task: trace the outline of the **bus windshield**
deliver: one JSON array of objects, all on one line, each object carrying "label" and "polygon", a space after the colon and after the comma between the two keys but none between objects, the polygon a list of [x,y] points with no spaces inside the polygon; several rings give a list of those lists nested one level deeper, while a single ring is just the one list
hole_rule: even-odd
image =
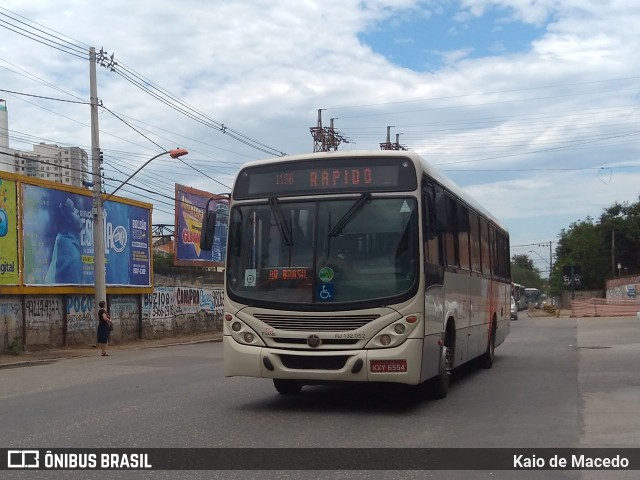
[{"label": "bus windshield", "polygon": [[411,197],[372,197],[368,194],[358,197],[287,202],[272,198],[261,204],[236,205],[231,212],[228,246],[227,279],[228,292],[231,298],[253,305],[284,304],[279,308],[303,308],[311,305],[375,301],[377,305],[383,304],[380,299],[397,300],[415,287],[419,262],[418,243],[417,201]]}]

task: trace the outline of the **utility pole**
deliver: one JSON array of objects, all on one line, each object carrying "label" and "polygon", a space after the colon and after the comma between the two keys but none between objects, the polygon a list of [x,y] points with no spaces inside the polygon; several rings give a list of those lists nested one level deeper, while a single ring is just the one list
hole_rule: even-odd
[{"label": "utility pole", "polygon": [[615,277],[615,231],[616,230],[612,229],[611,236],[611,255],[612,273],[612,277]]},{"label": "utility pole", "polygon": [[[549,276],[549,281],[551,281],[551,277],[553,265],[552,243],[552,241],[549,241],[548,244],[549,246],[549,273],[548,278]],[[547,243],[545,242],[546,243],[537,244],[538,247],[546,247]],[[539,253],[538,255],[544,260],[544,256],[543,258]],[[536,253],[538,252],[534,252],[532,253]]]},{"label": "utility pole", "polygon": [[90,92],[91,126],[92,167],[93,183],[93,215],[94,219],[93,228],[95,302],[94,307],[98,311],[98,303],[103,300],[106,301],[106,280],[105,257],[104,215],[101,198],[102,181],[101,176],[101,165],[99,139],[98,110],[97,84],[96,65],[96,52],[94,47],[90,47],[89,51],[90,67]]}]

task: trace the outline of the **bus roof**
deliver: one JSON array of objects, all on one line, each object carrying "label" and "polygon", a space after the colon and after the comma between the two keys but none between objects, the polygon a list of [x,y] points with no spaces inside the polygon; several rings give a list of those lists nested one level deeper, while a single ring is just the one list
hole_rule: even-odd
[{"label": "bus roof", "polygon": [[373,156],[374,157],[405,157],[409,159],[424,172],[451,192],[458,198],[495,224],[500,228],[506,231],[508,230],[498,219],[453,181],[440,172],[417,153],[413,151],[379,150],[355,150],[353,151],[343,151],[319,152],[279,157],[274,157],[266,159],[251,161],[242,165],[240,170],[251,167],[269,164],[275,161],[282,162],[293,162],[316,159],[324,159],[332,157],[340,158]]}]

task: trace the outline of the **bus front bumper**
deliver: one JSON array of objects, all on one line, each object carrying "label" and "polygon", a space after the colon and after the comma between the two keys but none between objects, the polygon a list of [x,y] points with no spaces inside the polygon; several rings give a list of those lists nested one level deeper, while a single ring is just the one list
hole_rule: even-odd
[{"label": "bus front bumper", "polygon": [[225,376],[245,376],[261,378],[292,379],[316,382],[348,381],[357,382],[394,382],[414,385],[420,383],[423,341],[419,339],[408,339],[401,345],[389,348],[358,350],[321,350],[317,351],[287,350],[265,347],[249,346],[238,343],[230,336],[223,336]]}]

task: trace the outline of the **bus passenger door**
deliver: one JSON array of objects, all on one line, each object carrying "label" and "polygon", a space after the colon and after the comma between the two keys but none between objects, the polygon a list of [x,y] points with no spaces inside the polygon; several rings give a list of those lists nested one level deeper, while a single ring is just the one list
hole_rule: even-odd
[{"label": "bus passenger door", "polygon": [[440,346],[438,342],[442,339],[444,327],[444,248],[442,227],[437,227],[435,219],[434,192],[434,184],[424,181],[422,188],[422,217],[421,221],[423,246],[422,250],[424,271],[424,305],[425,339],[423,347],[421,381],[426,380],[438,374],[440,366]]}]

